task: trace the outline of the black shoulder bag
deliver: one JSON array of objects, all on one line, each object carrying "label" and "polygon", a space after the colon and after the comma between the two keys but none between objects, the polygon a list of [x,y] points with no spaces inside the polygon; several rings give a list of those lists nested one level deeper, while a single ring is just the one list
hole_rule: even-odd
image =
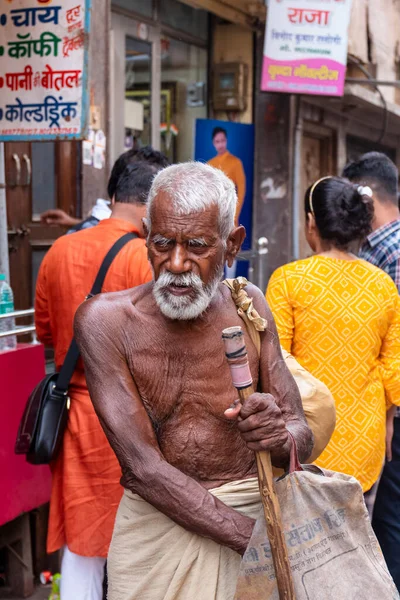
[{"label": "black shoulder bag", "polygon": [[[15,454],[25,454],[28,462],[32,464],[48,464],[55,459],[60,449],[68,418],[68,412],[70,405],[70,399],[68,395],[68,388],[80,354],[77,344],[73,338],[62,366],[59,373],[48,375],[40,381],[29,397],[19,428],[15,448]],[[90,298],[100,293],[107,272],[114,258],[125,244],[138,236],[133,233],[127,233],[117,240],[104,258],[92,288],[86,299]]]}]

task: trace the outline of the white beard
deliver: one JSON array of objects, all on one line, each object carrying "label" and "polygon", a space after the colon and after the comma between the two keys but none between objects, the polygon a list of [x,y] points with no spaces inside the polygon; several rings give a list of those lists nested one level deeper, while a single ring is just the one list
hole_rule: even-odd
[{"label": "white beard", "polygon": [[[190,272],[183,274],[173,274],[167,271],[161,274],[154,284],[153,293],[157,304],[163,315],[173,320],[192,320],[198,318],[208,307],[217,290],[218,286],[223,274],[223,265],[216,272],[214,277],[209,284],[205,285],[199,276]],[[170,293],[167,289],[169,285],[186,286],[192,288],[193,294],[182,296],[176,296]]]}]

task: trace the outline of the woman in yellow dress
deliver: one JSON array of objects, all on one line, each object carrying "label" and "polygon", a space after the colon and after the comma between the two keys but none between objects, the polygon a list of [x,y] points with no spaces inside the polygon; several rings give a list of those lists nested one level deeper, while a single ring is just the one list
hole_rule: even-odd
[{"label": "woman in yellow dress", "polygon": [[266,295],[274,317],[282,346],[293,355],[302,366],[327,385],[335,399],[337,414],[336,428],[329,444],[316,462],[319,466],[355,476],[360,482],[365,493],[377,481],[384,461],[386,410],[391,404],[400,405],[400,301],[396,286],[385,272],[354,255],[350,250],[370,232],[373,215],[372,193],[370,188],[354,185],[339,177],[327,177],[319,180],[307,190],[305,197],[306,237],[315,255],[286,265],[275,271],[269,282]]}]

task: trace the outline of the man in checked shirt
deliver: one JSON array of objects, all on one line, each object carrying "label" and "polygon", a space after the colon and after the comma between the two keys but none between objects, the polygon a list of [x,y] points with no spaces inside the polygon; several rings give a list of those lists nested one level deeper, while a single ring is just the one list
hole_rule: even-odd
[{"label": "man in checked shirt", "polygon": [[[398,202],[398,170],[392,161],[384,154],[377,152],[370,152],[362,156],[359,160],[348,165],[343,172],[343,176],[355,183],[359,183],[372,189],[375,215],[373,223],[373,231],[367,238],[360,249],[359,256],[388,273],[400,290],[400,214]],[[400,409],[393,406],[387,413],[387,460],[381,478],[376,496],[373,515],[373,527],[380,543],[389,569],[397,587],[400,591]]]}]

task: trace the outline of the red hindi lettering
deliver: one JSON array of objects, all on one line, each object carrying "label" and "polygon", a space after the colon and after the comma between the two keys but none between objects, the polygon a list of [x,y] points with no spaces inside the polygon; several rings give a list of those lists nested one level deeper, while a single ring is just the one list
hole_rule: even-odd
[{"label": "red hindi lettering", "polygon": [[82,47],[84,43],[84,35],[81,31],[79,34],[72,38],[67,37],[67,36],[63,38],[63,56],[68,57],[71,52],[78,49]]},{"label": "red hindi lettering", "polygon": [[81,15],[80,14],[81,6],[77,6],[73,8],[66,11],[66,13],[67,23],[70,24],[74,23],[79,19]]},{"label": "red hindi lettering", "polygon": [[306,10],[307,9],[295,8],[288,8],[288,17],[290,22],[294,24],[302,24],[303,14]]},{"label": "red hindi lettering", "polygon": [[10,90],[15,91],[21,90],[21,89],[30,91],[32,88],[33,71],[31,66],[27,65],[23,72],[15,73],[6,73],[5,77],[6,81],[6,85]]},{"label": "red hindi lettering", "polygon": [[319,25],[328,25],[329,16],[330,12],[326,10],[313,10],[309,9],[304,11],[305,15],[305,21],[310,24],[315,23]]}]

